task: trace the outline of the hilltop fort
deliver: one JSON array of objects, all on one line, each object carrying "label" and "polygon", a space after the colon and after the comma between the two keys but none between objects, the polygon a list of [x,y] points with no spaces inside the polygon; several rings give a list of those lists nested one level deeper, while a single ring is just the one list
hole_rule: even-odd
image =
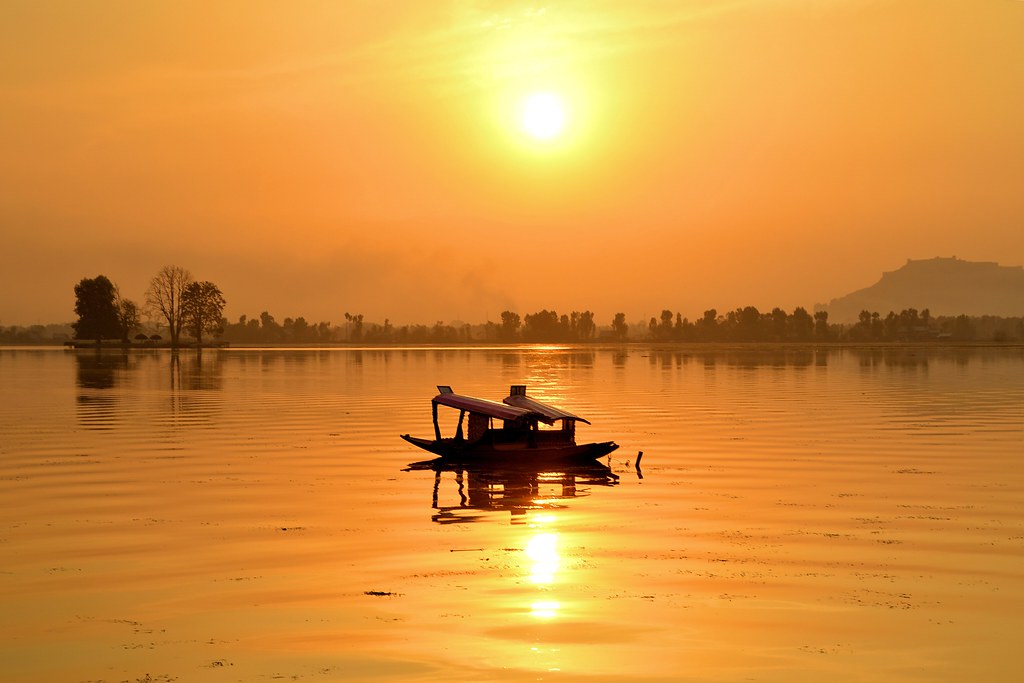
[{"label": "hilltop fort", "polygon": [[886,312],[914,308],[919,310],[928,309],[933,316],[965,314],[971,316],[1024,316],[1024,269],[1020,266],[1001,266],[994,262],[974,262],[962,260],[954,256],[919,260],[908,259],[905,265],[896,270],[884,273],[878,282],[868,287],[831,300],[828,304],[817,304],[814,309],[828,311],[830,323],[854,323],[862,310],[878,312],[885,316]]}]

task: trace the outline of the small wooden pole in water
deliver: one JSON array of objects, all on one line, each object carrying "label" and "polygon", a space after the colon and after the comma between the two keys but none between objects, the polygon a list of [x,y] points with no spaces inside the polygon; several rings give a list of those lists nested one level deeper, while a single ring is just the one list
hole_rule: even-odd
[{"label": "small wooden pole in water", "polygon": [[638,451],[638,454],[635,462],[635,466],[639,471],[641,460],[643,455],[643,451]]}]

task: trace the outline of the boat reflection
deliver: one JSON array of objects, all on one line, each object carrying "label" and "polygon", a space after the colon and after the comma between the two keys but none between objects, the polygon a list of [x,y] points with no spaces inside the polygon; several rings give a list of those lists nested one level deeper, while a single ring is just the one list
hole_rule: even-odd
[{"label": "boat reflection", "polygon": [[[569,499],[589,496],[593,486],[610,487],[618,484],[618,476],[606,465],[596,462],[584,465],[564,465],[556,469],[518,466],[455,463],[442,458],[409,464],[407,470],[432,470],[434,474],[432,498],[433,521],[442,524],[473,522],[484,518],[481,513],[507,511],[511,514],[513,523],[523,523],[528,511],[565,508]],[[454,490],[444,483],[449,479],[443,474],[451,474]]]}]

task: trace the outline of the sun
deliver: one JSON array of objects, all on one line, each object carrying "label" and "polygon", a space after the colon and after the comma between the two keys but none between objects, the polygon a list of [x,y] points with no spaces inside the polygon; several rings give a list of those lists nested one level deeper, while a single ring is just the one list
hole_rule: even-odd
[{"label": "sun", "polygon": [[539,140],[548,140],[558,137],[564,130],[566,119],[565,107],[562,100],[557,94],[549,92],[538,92],[530,95],[525,99],[522,109],[522,117],[521,121],[522,129],[529,135]]}]

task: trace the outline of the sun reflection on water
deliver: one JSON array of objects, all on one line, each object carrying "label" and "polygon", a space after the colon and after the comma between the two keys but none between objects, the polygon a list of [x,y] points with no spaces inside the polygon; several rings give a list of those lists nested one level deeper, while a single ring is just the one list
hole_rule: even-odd
[{"label": "sun reflection on water", "polygon": [[540,585],[549,585],[554,582],[555,575],[559,568],[560,560],[557,547],[558,537],[557,533],[543,532],[537,534],[530,539],[526,547],[526,554],[533,562],[530,573],[530,579],[532,583]]},{"label": "sun reflection on water", "polygon": [[540,619],[551,619],[557,616],[561,606],[560,602],[553,600],[542,600],[531,603],[531,616]]},{"label": "sun reflection on water", "polygon": [[[529,522],[532,534],[525,546],[525,553],[531,564],[528,567],[528,577],[531,584],[547,592],[554,583],[561,564],[561,559],[558,547],[559,533],[551,528],[556,520],[556,515],[549,513],[531,515]],[[545,595],[536,597],[529,603],[529,613],[533,618],[541,620],[550,620],[558,616],[562,604],[557,600]]]}]

